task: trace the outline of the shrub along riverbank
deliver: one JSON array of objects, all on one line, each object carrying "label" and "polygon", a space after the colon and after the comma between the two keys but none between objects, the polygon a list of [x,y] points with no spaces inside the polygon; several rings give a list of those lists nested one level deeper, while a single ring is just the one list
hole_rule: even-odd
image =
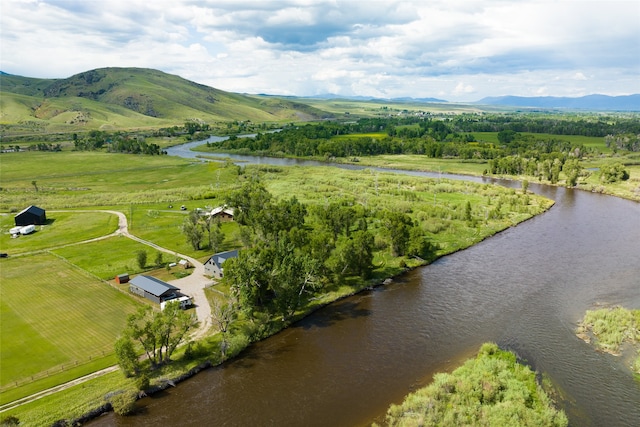
[{"label": "shrub along riverbank", "polygon": [[627,343],[637,354],[634,361],[630,362],[631,367],[634,372],[637,379],[640,380],[640,309],[631,310],[621,307],[612,307],[592,310],[588,310],[583,318],[579,323],[576,334],[587,343],[591,343],[597,348],[605,352],[615,355],[621,355],[622,347]]},{"label": "shrub along riverbank", "polygon": [[551,400],[547,394],[537,382],[535,373],[517,361],[515,354],[499,349],[495,344],[487,343],[482,345],[476,358],[469,360],[450,374],[438,373],[431,384],[407,396],[402,404],[391,406],[387,412],[386,425],[402,427],[431,425],[454,426],[529,426],[534,427],[568,426],[568,420],[563,411],[555,409]]}]

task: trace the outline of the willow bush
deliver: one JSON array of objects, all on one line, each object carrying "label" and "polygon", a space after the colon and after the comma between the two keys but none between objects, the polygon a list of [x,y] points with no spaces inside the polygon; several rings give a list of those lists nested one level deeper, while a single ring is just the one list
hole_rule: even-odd
[{"label": "willow bush", "polygon": [[407,396],[402,404],[390,406],[385,420],[388,426],[421,426],[428,425],[453,426],[568,426],[568,421],[564,412],[555,408],[550,398],[537,383],[535,373],[529,368],[517,362],[515,354],[507,351],[500,350],[496,344],[486,342],[481,348],[476,358],[469,360],[451,373],[437,373],[431,384]]}]

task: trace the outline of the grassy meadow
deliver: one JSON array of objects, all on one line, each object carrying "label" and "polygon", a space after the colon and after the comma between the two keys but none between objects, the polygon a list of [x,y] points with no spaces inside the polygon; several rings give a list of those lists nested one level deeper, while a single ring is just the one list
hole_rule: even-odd
[{"label": "grassy meadow", "polygon": [[[113,354],[113,342],[124,326],[127,315],[135,310],[137,305],[134,300],[66,261],[50,254],[38,254],[26,257],[11,257],[1,261],[2,285],[0,289],[2,352],[0,367],[3,396],[1,400],[5,404],[6,391],[33,381],[89,362],[94,359]],[[111,365],[114,360],[106,359],[103,367]]]},{"label": "grassy meadow", "polygon": [[0,251],[14,255],[57,247],[103,236],[113,232],[118,228],[118,216],[109,213],[95,212],[81,212],[47,211],[47,225],[37,226],[34,233],[16,238],[12,238],[8,231],[15,226],[14,214],[6,214],[0,215]]},{"label": "grassy meadow", "polygon": [[[179,206],[187,201],[215,197],[222,186],[237,178],[236,170],[217,163],[206,163],[165,156],[152,157],[98,152],[22,152],[2,154],[2,198],[0,202],[0,211],[16,212],[32,204],[48,209],[63,209],[89,207],[126,206],[145,203],[163,203]],[[34,180],[38,189],[33,184]]]},{"label": "grassy meadow", "polygon": [[[334,168],[329,175],[325,167],[312,168],[308,167],[276,168],[270,167],[262,174],[265,185],[270,192],[278,197],[289,197],[294,195],[303,203],[323,205],[337,196],[350,198],[359,204],[378,210],[392,209],[410,213],[415,220],[421,223],[430,238],[440,246],[439,255],[465,248],[497,232],[533,216],[549,208],[553,202],[533,195],[523,196],[520,192],[487,184],[483,185],[445,179],[431,179],[386,173],[380,173],[367,169],[355,171]],[[466,218],[467,202],[471,209],[470,220]]]},{"label": "grassy meadow", "polygon": [[[114,236],[103,240],[56,249],[50,252],[64,259],[68,262],[88,272],[102,280],[111,280],[118,274],[124,273],[137,274],[144,272],[137,264],[137,252],[142,251],[147,251],[147,266],[153,265],[156,255],[159,251],[153,249],[148,246],[122,236]],[[168,255],[163,253],[164,260],[170,261]]]}]

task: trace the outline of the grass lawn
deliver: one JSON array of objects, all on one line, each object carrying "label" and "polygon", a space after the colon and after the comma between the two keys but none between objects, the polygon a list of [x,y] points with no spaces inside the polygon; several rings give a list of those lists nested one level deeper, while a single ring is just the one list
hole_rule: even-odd
[{"label": "grass lawn", "polygon": [[[103,280],[109,280],[122,273],[136,274],[145,271],[139,268],[137,261],[137,252],[143,250],[147,252],[147,267],[152,267],[158,251],[148,246],[123,236],[114,236],[107,239],[53,250],[53,253],[62,257],[71,263],[87,271]],[[168,254],[162,253],[165,262],[173,261],[172,257]]]},{"label": "grass lawn", "polygon": [[[135,311],[137,305],[133,299],[54,256],[47,254],[39,254],[34,256],[3,259],[1,267],[2,286],[0,290],[1,311],[0,334],[2,345],[0,360],[0,386],[3,392],[27,381],[31,381],[31,377],[43,377],[87,362],[92,358],[100,358],[113,353],[113,342],[124,327],[127,315]],[[28,275],[24,271],[28,264]]]},{"label": "grass lawn", "polygon": [[[189,212],[179,210],[179,206],[173,205],[173,209],[168,209],[168,205],[133,205],[129,211],[130,224],[129,231],[139,237],[153,242],[163,247],[171,249],[177,252],[199,258],[213,254],[207,247],[205,234],[202,245],[202,249],[196,251],[187,241],[181,230],[182,226]],[[223,222],[221,225],[222,231],[226,234],[220,251],[230,250],[238,247],[240,243],[238,225],[233,222]],[[217,207],[224,203],[223,197],[219,198],[184,202],[189,211],[197,208]]]},{"label": "grass lawn", "polygon": [[115,231],[118,227],[118,219],[116,215],[98,212],[85,213],[77,212],[57,212],[47,211],[48,224],[41,226],[36,226],[37,231],[31,234],[17,238],[11,238],[9,231],[15,224],[13,214],[0,215],[0,250],[12,255],[65,245],[107,235]]}]

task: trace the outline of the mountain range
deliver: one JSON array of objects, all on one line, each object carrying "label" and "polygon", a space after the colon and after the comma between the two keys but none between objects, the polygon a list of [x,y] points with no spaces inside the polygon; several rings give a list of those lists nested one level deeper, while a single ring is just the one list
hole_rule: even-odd
[{"label": "mountain range", "polygon": [[190,81],[178,76],[151,69],[131,68],[102,68],[84,72],[64,79],[42,79],[17,76],[4,73],[0,74],[0,106],[2,113],[0,124],[4,125],[29,122],[32,127],[46,126],[48,131],[63,130],[71,127],[100,128],[155,127],[178,124],[194,119],[209,122],[242,121],[266,122],[301,121],[315,120],[333,117],[332,114],[292,99],[270,98],[226,92]]},{"label": "mountain range", "polygon": [[[114,129],[173,126],[189,120],[201,120],[207,122],[249,121],[256,122],[278,122],[323,120],[344,114],[344,104],[329,105],[328,100],[372,101],[402,104],[448,104],[445,100],[434,98],[403,98],[385,99],[366,97],[348,97],[332,94],[304,97],[240,94],[223,91],[156,70],[139,68],[101,68],[80,73],[65,79],[46,79],[17,76],[0,72],[0,130],[6,134],[8,128],[18,132],[66,132],[78,129]],[[471,104],[473,109],[480,109],[484,106],[500,106],[601,111],[640,111],[640,95],[618,96],[591,95],[578,98],[539,97],[530,98],[510,96],[486,98]]]}]

